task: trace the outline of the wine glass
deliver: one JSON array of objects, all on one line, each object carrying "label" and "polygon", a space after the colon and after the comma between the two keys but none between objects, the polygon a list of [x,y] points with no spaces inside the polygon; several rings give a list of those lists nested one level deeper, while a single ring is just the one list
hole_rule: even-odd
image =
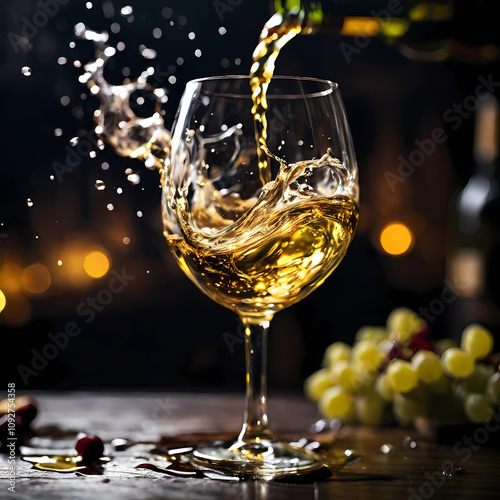
[{"label": "wine glass", "polygon": [[[211,299],[238,314],[245,328],[246,396],[244,423],[238,438],[232,443],[215,443],[197,448],[192,456],[195,462],[204,466],[242,476],[265,478],[308,472],[322,465],[321,459],[312,452],[277,441],[269,427],[266,402],[267,335],[269,324],[275,313],[301,300],[321,284],[342,260],[352,239],[358,220],[358,195],[357,166],[348,124],[337,84],[324,80],[294,77],[273,77],[267,90],[267,111],[260,119],[260,128],[267,130],[267,141],[256,135],[250,80],[247,76],[224,76],[198,79],[187,83],[174,123],[170,152],[162,176],[162,208],[165,237],[178,263],[187,276]],[[258,155],[258,146],[267,153]]]}]

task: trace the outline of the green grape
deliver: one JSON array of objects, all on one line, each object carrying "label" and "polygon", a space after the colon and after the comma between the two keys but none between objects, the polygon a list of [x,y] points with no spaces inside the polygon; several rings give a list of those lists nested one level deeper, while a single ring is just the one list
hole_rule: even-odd
[{"label": "green grape", "polygon": [[418,384],[418,380],[417,373],[409,362],[399,359],[395,359],[387,366],[387,374],[388,380],[393,390],[401,393],[405,393],[415,388]]},{"label": "green grape", "polygon": [[439,356],[433,352],[425,350],[421,350],[414,355],[411,361],[411,363],[417,374],[419,379],[425,383],[429,384],[439,380],[443,372]]},{"label": "green grape", "polygon": [[394,393],[393,410],[393,414],[400,425],[406,426],[413,422],[416,417],[424,416],[427,414],[428,398],[424,391],[417,389],[406,394]]},{"label": "green grape", "polygon": [[468,377],[473,372],[475,364],[471,354],[457,347],[451,347],[444,352],[441,359],[444,371],[452,377],[461,378]]},{"label": "green grape", "polygon": [[387,319],[387,330],[391,339],[396,340],[400,342],[404,342],[408,341],[412,334],[420,330],[425,324],[423,320],[413,311],[407,308],[397,308],[391,312]]},{"label": "green grape", "polygon": [[466,415],[471,422],[478,423],[483,423],[487,422],[493,413],[489,397],[483,394],[477,393],[471,393],[466,396],[465,401],[464,407]]},{"label": "green grape", "polygon": [[493,366],[481,363],[476,365],[471,375],[461,381],[462,385],[467,392],[473,392],[482,393],[484,392],[489,378],[494,374],[494,370]]},{"label": "green grape", "polygon": [[318,402],[318,406],[319,410],[324,417],[331,418],[339,418],[344,421],[350,421],[352,417],[354,398],[346,392],[339,386],[334,386],[327,389],[320,398]]},{"label": "green grape", "polygon": [[430,393],[438,395],[446,394],[451,391],[451,381],[449,377],[442,371],[440,378],[434,382],[428,385],[428,390],[429,388]]},{"label": "green grape", "polygon": [[392,401],[394,398],[394,391],[390,383],[386,371],[378,376],[375,382],[375,387],[379,395],[386,401]]},{"label": "green grape", "polygon": [[440,357],[448,348],[453,347],[458,347],[458,346],[457,342],[453,339],[447,338],[440,340],[436,342],[435,347],[435,351]]},{"label": "green grape", "polygon": [[355,342],[359,342],[365,340],[369,340],[374,342],[377,344],[387,338],[387,334],[384,327],[368,326],[364,327],[360,328],[356,334],[355,338]]},{"label": "green grape", "polygon": [[465,328],[462,334],[461,344],[461,348],[471,354],[474,359],[482,359],[492,352],[494,340],[492,334],[485,328],[477,324],[471,324]]},{"label": "green grape", "polygon": [[333,381],[339,385],[348,392],[353,393],[356,391],[359,385],[359,375],[349,361],[339,361],[332,366],[331,370],[331,374]]},{"label": "green grape", "polygon": [[357,343],[352,350],[352,359],[354,362],[357,369],[372,372],[376,372],[386,357],[383,353],[379,351],[372,341],[368,340],[364,340]]},{"label": "green grape", "polygon": [[496,406],[500,406],[500,372],[496,371],[490,378],[487,383],[486,392],[492,404]]},{"label": "green grape", "polygon": [[351,347],[345,343],[341,342],[335,342],[328,347],[325,351],[323,365],[330,367],[339,361],[345,360],[349,361],[351,358]]},{"label": "green grape", "polygon": [[304,383],[304,390],[306,395],[309,399],[313,401],[317,401],[328,388],[333,386],[334,384],[331,378],[331,374],[329,369],[324,368],[315,372],[308,377],[306,379]]},{"label": "green grape", "polygon": [[377,426],[381,424],[386,403],[379,395],[364,395],[356,397],[354,404],[355,412],[357,420],[364,425]]}]

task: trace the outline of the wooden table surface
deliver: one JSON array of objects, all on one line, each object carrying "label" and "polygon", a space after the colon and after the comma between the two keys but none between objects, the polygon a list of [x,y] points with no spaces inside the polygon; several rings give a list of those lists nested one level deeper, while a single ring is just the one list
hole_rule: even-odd
[{"label": "wooden table surface", "polygon": [[[339,449],[353,449],[360,458],[341,469],[329,480],[308,484],[249,481],[229,483],[207,479],[170,477],[151,470],[130,468],[107,469],[103,476],[81,477],[73,473],[66,474],[36,470],[27,462],[17,460],[16,494],[8,492],[8,465],[6,455],[0,456],[0,498],[72,500],[95,499],[117,500],[204,499],[264,500],[351,499],[359,500],[396,499],[500,499],[500,453],[496,431],[476,428],[459,433],[447,445],[426,441],[415,432],[399,429],[375,429],[352,427],[340,431],[336,439]],[[35,395],[40,409],[33,428],[55,425],[62,429],[95,433],[108,442],[115,438],[125,438],[135,441],[156,443],[161,437],[201,431],[212,432],[237,432],[241,423],[243,399],[240,395],[137,393],[44,393]],[[313,404],[300,397],[271,396],[269,408],[271,425],[274,430],[299,436],[307,435],[311,424],[319,417]],[[461,467],[464,474],[445,477],[441,469],[452,463]],[[76,441],[74,436],[68,436],[65,442],[69,446]]]}]

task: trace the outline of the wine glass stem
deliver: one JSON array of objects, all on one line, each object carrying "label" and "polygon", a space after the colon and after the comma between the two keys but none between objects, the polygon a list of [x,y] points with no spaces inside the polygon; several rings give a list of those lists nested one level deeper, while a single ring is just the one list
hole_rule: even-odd
[{"label": "wine glass stem", "polygon": [[266,443],[274,441],[274,437],[268,426],[267,405],[267,336],[269,325],[269,320],[257,322],[253,319],[242,318],[242,322],[245,328],[245,350],[246,372],[246,398],[244,422],[238,441],[248,444],[259,443]]}]

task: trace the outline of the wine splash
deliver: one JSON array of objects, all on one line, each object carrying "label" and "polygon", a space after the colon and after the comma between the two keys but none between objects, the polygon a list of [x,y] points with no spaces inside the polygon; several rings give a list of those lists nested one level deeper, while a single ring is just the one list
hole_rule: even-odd
[{"label": "wine splash", "polygon": [[[164,89],[154,89],[146,80],[154,74],[154,68],[148,68],[134,81],[118,85],[112,85],[104,78],[104,69],[108,60],[116,54],[116,48],[107,44],[109,36],[107,32],[96,32],[86,27],[82,22],[75,26],[75,34],[78,38],[93,41],[96,52],[95,59],[84,66],[85,72],[78,80],[82,83],[86,83],[91,93],[98,96],[100,103],[100,107],[94,114],[97,123],[95,132],[113,146],[116,152],[122,156],[143,160],[147,167],[162,169],[168,153],[171,134],[165,127],[161,112],[161,102],[165,94]],[[133,93],[139,90],[145,90],[156,99],[154,113],[149,117],[144,118],[137,116],[130,106],[130,99]]]},{"label": "wine splash", "polygon": [[[297,302],[317,288],[333,271],[343,258],[352,239],[358,220],[357,207],[348,194],[352,188],[352,180],[344,173],[339,161],[328,153],[320,159],[287,165],[283,163],[277,178],[264,186],[257,201],[252,200],[252,206],[237,220],[226,227],[220,227],[220,217],[217,205],[211,204],[188,211],[185,196],[178,190],[173,203],[166,203],[168,196],[163,197],[165,236],[184,272],[203,292],[215,301],[242,315],[260,317],[271,316],[276,312]],[[171,227],[173,204],[178,227]],[[215,224],[210,221],[210,214],[214,214]]]}]

